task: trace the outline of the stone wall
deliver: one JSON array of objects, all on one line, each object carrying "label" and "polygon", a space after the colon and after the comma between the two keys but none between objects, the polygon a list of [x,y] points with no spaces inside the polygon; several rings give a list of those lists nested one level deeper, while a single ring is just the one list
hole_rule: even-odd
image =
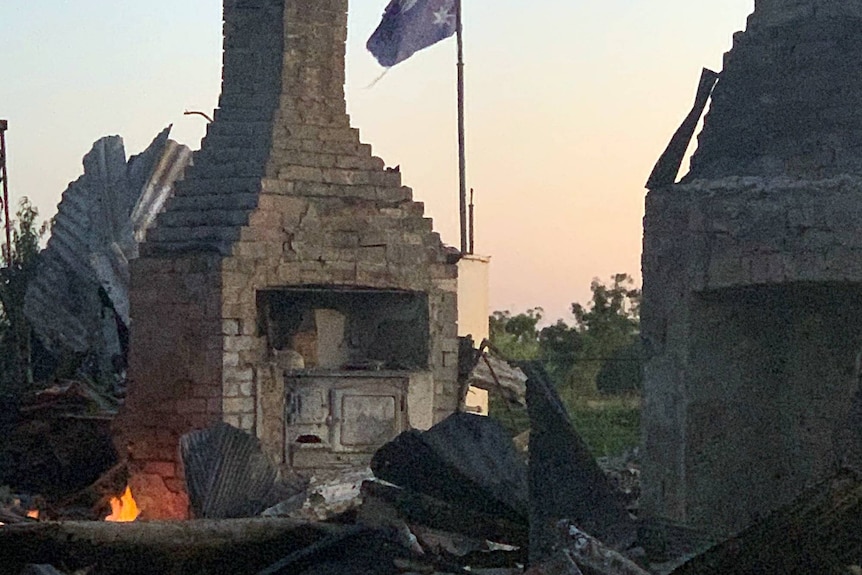
[{"label": "stone wall", "polygon": [[838,464],[835,435],[842,424],[855,387],[852,375],[855,355],[862,345],[862,253],[862,178],[846,176],[829,180],[810,181],[751,177],[692,182],[649,192],[645,222],[643,334],[650,360],[646,366],[644,422],[645,453],[645,509],[710,529],[732,532],[790,499],[809,483],[822,477]]},{"label": "stone wall", "polygon": [[[433,376],[435,413],[437,421],[457,408],[457,267],[447,262],[447,253],[421,203],[413,202],[411,189],[402,186],[399,171],[388,170],[361,140],[346,115],[343,89],[347,0],[224,0],[225,44],[222,94],[217,112],[191,168],[142,246],[142,258],[132,266],[147,282],[133,284],[132,330],[133,361],[128,412],[145,418],[156,410],[143,407],[137,397],[152,396],[155,402],[163,386],[186,380],[193,364],[195,377],[221,392],[196,419],[158,427],[174,441],[177,434],[218,419],[258,435],[271,457],[285,463],[285,380],[275,364],[256,300],[260,291],[308,286],[396,290],[427,294],[429,324],[428,369]],[[194,333],[185,353],[172,353],[155,361],[163,331],[168,348],[173,349],[178,333]],[[187,287],[184,262],[207,263],[206,281]],[[201,314],[186,313],[180,305],[205,306]],[[207,366],[188,363],[189,355],[206,357]],[[132,446],[132,458],[141,457]],[[163,513],[154,508],[150,517]],[[169,403],[164,410],[176,413]]]},{"label": "stone wall", "polygon": [[841,459],[838,440],[854,390],[854,359],[862,344],[862,117],[857,112],[862,92],[862,0],[758,0],[745,32],[735,34],[687,175],[680,184],[649,190],[644,221],[642,333],[648,358],[645,368],[643,506],[647,514],[664,515],[724,534],[736,531],[794,497],[801,489],[832,471]]},{"label": "stone wall", "polygon": [[856,111],[862,103],[859,87],[862,83],[862,37],[858,32],[862,22],[862,0],[760,0],[745,32],[734,35],[732,50],[725,55],[722,77],[713,93],[712,101],[691,167],[689,179],[716,179],[731,176],[789,176],[805,178],[826,178],[848,173],[862,173],[862,117]]}]

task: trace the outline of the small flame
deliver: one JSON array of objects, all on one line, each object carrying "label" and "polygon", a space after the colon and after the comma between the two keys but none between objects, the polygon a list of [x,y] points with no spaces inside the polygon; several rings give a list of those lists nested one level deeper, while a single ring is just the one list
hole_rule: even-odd
[{"label": "small flame", "polygon": [[27,512],[27,517],[29,518],[38,520],[40,514],[39,510],[35,509]]},{"label": "small flame", "polygon": [[132,495],[130,488],[128,486],[123,495],[119,498],[113,497],[110,502],[112,512],[104,520],[111,522],[130,522],[135,521],[140,513],[140,511]]}]

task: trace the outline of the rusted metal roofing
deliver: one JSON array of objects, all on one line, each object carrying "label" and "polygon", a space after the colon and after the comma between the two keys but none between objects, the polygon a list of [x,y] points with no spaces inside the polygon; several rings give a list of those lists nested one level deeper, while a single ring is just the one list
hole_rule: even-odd
[{"label": "rusted metal roofing", "polygon": [[168,139],[170,126],[158,135],[145,151],[127,161],[121,137],[111,136],[100,139],[84,158],[84,174],[64,191],[52,228],[51,238],[42,253],[38,272],[28,289],[24,310],[37,333],[49,349],[83,353],[93,351],[108,360],[120,351],[117,317],[127,326],[129,321],[128,286],[129,280],[128,261],[138,256],[138,241],[173,191],[173,183],[180,178],[191,157],[190,149]]},{"label": "rusted metal roofing", "polygon": [[154,169],[148,182],[132,212],[131,219],[134,229],[134,236],[138,244],[145,240],[146,230],[152,226],[158,213],[161,212],[167,199],[173,194],[175,182],[181,180],[187,166],[191,164],[192,152],[188,147],[168,139],[162,154]]}]

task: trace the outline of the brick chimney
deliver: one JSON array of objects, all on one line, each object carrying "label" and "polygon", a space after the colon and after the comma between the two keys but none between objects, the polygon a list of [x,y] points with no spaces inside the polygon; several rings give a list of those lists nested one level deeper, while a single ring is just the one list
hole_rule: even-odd
[{"label": "brick chimney", "polygon": [[824,478],[841,462],[840,441],[855,388],[853,362],[862,342],[862,116],[859,112],[862,77],[862,0],[758,0],[746,31],[735,35],[687,176],[680,183],[649,190],[644,221],[642,335],[646,352],[643,423],[644,443],[642,507],[645,513],[667,516],[722,535],[736,532],[794,498],[805,486]]},{"label": "brick chimney", "polygon": [[129,394],[116,426],[118,448],[129,455],[132,491],[147,518],[185,518],[188,506],[177,454],[180,434],[223,421],[258,436],[271,458],[283,466],[308,467],[362,464],[379,445],[408,427],[428,427],[457,408],[457,267],[397,170],[387,169],[349,124],[344,95],[347,0],[224,0],[223,80],[219,108],[192,166],[141,247],[141,257],[132,264]]}]

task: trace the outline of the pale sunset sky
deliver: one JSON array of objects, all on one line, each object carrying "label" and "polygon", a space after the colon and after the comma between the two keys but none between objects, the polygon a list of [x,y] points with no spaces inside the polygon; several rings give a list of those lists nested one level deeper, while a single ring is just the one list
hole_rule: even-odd
[{"label": "pale sunset sky", "polygon": [[[639,280],[645,179],[692,103],[702,66],[720,71],[722,56],[754,7],[751,0],[463,0],[466,68],[468,180],[477,197],[476,253],[492,256],[491,307],[516,312],[542,305],[548,320],[569,319],[570,302],[588,300],[590,280],[628,271]],[[218,104],[221,56],[221,4],[220,0],[3,0],[0,4],[0,117],[9,121],[7,136],[9,181],[13,203],[28,195],[44,217],[53,217],[63,189],[82,172],[81,159],[99,137],[116,134],[124,137],[127,155],[140,152],[164,126],[174,123],[173,138],[197,150],[206,125],[202,118],[182,116],[185,109],[211,112]],[[448,244],[459,245],[454,39],[447,40],[396,66],[371,87],[383,71],[363,48],[389,0],[350,0],[346,97],[353,125],[388,165],[400,165],[404,183],[410,185]]]}]

